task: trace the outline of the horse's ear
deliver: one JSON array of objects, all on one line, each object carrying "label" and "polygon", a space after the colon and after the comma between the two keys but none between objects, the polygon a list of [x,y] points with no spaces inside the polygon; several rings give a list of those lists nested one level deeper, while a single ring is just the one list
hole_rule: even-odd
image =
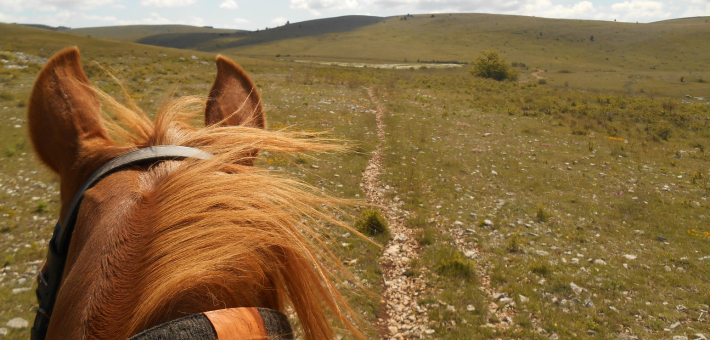
[{"label": "horse's ear", "polygon": [[94,92],[88,79],[81,68],[80,61],[80,54],[78,48],[71,48],[62,51],[53,57],[41,71],[35,83],[30,97],[28,109],[28,122],[31,139],[35,149],[41,160],[53,170],[61,175],[70,170],[78,158],[81,148],[93,142],[106,143],[109,139],[101,120],[101,110],[99,98]]},{"label": "horse's ear", "polygon": [[260,97],[253,82],[240,67],[230,60],[220,55],[216,58],[217,70],[217,76],[210,92],[205,109],[205,126],[217,124],[231,126],[243,125],[265,129],[266,122]]}]

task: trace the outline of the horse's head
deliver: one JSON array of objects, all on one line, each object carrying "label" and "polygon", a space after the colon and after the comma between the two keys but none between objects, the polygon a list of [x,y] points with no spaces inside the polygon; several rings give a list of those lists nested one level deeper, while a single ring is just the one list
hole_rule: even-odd
[{"label": "horse's head", "polygon": [[[251,166],[259,149],[282,152],[325,151],[339,148],[285,133],[266,131],[264,110],[254,84],[241,68],[225,57],[217,57],[217,77],[206,101],[189,98],[165,102],[153,122],[127,98],[129,109],[106,94],[93,88],[81,68],[78,49],[74,48],[63,51],[50,60],[37,79],[29,102],[28,115],[31,138],[38,157],[61,178],[61,219],[66,214],[72,199],[86,179],[106,162],[134,150],[157,145],[174,145],[199,148],[216,156],[208,161],[164,161],[134,166],[109,175],[85,192],[78,214],[48,332],[49,339],[121,339],[152,326],[189,314],[233,307],[264,307],[283,311],[285,303],[294,307],[307,338],[327,338],[332,336],[332,329],[324,313],[324,307],[358,335],[346,317],[350,312],[330,280],[328,271],[317,259],[329,257],[327,251],[314,246],[307,221],[322,219],[336,222],[319,208],[321,204],[336,202],[299,183],[275,176]],[[205,128],[194,128],[184,110],[204,103]],[[111,115],[102,114],[102,110],[111,109]]]},{"label": "horse's head", "polygon": [[[44,163],[61,177],[62,213],[77,189],[92,172],[108,160],[128,151],[124,148],[119,148],[109,136],[106,128],[103,123],[101,103],[99,97],[81,68],[79,51],[76,47],[60,52],[47,63],[36,80],[29,103],[28,118],[31,139],[37,154]],[[219,55],[216,60],[218,72],[205,106],[204,118],[206,126],[250,126],[264,129],[266,124],[264,113],[260,97],[253,82],[238,65]]]}]

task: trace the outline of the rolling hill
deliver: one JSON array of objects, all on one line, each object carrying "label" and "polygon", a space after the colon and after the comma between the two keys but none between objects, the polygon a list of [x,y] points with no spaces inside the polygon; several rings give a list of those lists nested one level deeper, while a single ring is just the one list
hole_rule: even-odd
[{"label": "rolling hill", "polygon": [[227,29],[215,29],[208,27],[200,27],[185,25],[129,25],[125,26],[112,26],[102,27],[80,28],[65,30],[65,32],[105,39],[129,42],[133,42],[151,36],[167,34],[194,34],[198,33],[211,34],[219,34],[241,32],[241,30]]},{"label": "rolling hill", "polygon": [[224,33],[218,32],[164,33],[145,37],[134,41],[139,43],[151,45],[209,51],[218,51],[291,39],[319,36],[325,34],[337,34],[376,24],[385,18],[380,17],[366,16],[344,16],[339,17],[313,20],[290,24],[266,30],[252,32],[248,31]]}]

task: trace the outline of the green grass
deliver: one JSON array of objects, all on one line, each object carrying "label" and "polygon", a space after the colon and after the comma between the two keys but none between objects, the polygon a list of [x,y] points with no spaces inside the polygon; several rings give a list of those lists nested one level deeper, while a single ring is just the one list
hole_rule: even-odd
[{"label": "green grass", "polygon": [[[494,49],[500,51],[503,58],[527,66],[519,69],[521,80],[535,80],[530,74],[536,69],[545,70],[541,75],[549,85],[561,86],[566,83],[573,87],[668,96],[680,98],[687,94],[694,96],[708,96],[710,85],[690,79],[708,79],[709,62],[704,56],[710,54],[710,46],[704,43],[710,36],[710,24],[706,23],[707,17],[643,24],[580,20],[554,19],[484,14],[436,15],[415,15],[405,22],[393,16],[383,22],[352,31],[289,39],[231,49],[215,48],[211,50],[229,54],[273,59],[277,55],[289,55],[288,59],[323,60],[353,60],[377,63],[407,62],[418,69],[416,61],[444,60],[472,63],[482,51]],[[681,75],[689,80],[680,83]],[[588,39],[592,34],[596,38],[593,42]]]},{"label": "green grass", "polygon": [[[680,50],[708,47],[694,42],[706,32],[694,19],[644,25],[510,17],[510,25],[495,31],[495,22],[480,15],[475,46],[500,49],[508,60],[527,64],[521,80],[539,66],[548,84],[499,82],[471,77],[467,68],[398,70],[357,69],[244,58],[236,60],[252,75],[263,97],[270,127],[328,131],[335,137],[348,140],[358,152],[295,158],[292,163],[278,155],[263,153],[258,165],[303,180],[333,195],[365,200],[360,187],[362,172],[377,141],[372,104],[363,88],[373,86],[386,106],[385,169],[381,178],[390,198],[398,197],[407,211],[407,226],[415,229],[423,252],[408,274],[427,273],[428,287],[417,295],[437,339],[500,338],[545,339],[556,332],[560,339],[617,338],[622,331],[646,339],[665,339],[675,335],[710,334],[708,323],[696,319],[710,305],[709,260],[698,260],[710,254],[710,205],[709,104],[679,97],[687,90],[707,98],[707,83],[675,81],[685,65],[671,56],[665,70],[637,70],[651,78],[629,78],[631,66],[599,68],[590,42],[565,43],[577,65],[552,55],[563,28],[577,27],[580,39],[594,31],[595,44],[614,38],[614,55],[637,56],[658,49],[660,59]],[[58,209],[58,181],[33,158],[24,120],[26,100],[39,66],[18,70],[0,69],[3,96],[0,100],[0,248],[6,265],[0,286],[0,325],[17,316],[32,320],[33,291],[12,292],[13,288],[29,287],[45,250]],[[0,50],[17,51],[48,57],[62,47],[76,44],[82,48],[85,69],[93,83],[112,94],[119,91],[90,59],[111,67],[127,81],[140,106],[151,112],[176,83],[178,94],[206,94],[216,73],[211,54],[105,41],[1,24]],[[381,288],[380,248],[345,231],[324,225],[322,238],[354,274],[339,286],[358,313],[371,323],[377,318]],[[489,310],[491,298],[479,288],[486,283],[480,273],[490,278],[490,290],[505,293],[516,302],[514,321],[518,326],[500,330],[482,326],[500,321]],[[384,40],[412,45],[398,52],[375,41],[371,46],[390,56],[423,45],[403,38],[404,21],[380,24],[395,29]],[[422,60],[454,59],[445,46],[438,54],[424,47]],[[456,26],[465,16],[436,15],[438,25]],[[521,42],[516,49],[494,45],[506,33]],[[461,245],[477,247],[482,253],[474,262],[459,251]],[[677,38],[666,44],[653,44],[653,31]],[[519,35],[514,31],[542,23],[549,26],[540,40],[538,25]],[[424,32],[424,18],[411,19],[412,32]],[[26,330],[12,330],[8,339],[28,338]],[[358,281],[373,294],[352,289],[352,281]],[[686,52],[684,62],[702,62],[691,52]],[[348,53],[348,49],[331,44],[332,53]],[[669,332],[664,330],[678,320],[683,324]],[[637,80],[629,91],[621,82]],[[354,225],[356,213],[342,218]],[[571,287],[571,282],[585,289],[577,294]],[[370,27],[348,33],[364,35]],[[461,238],[453,237],[455,230],[466,231]],[[421,39],[434,38],[434,28]],[[201,59],[197,63],[188,59],[193,53]],[[364,51],[351,58],[368,58]],[[544,43],[545,51],[532,48]]]}]

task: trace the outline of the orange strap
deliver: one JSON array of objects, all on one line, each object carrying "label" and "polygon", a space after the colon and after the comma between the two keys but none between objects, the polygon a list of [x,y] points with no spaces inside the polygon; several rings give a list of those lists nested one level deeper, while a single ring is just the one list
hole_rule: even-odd
[{"label": "orange strap", "polygon": [[216,331],[218,340],[268,340],[268,334],[262,318],[257,308],[253,307],[245,307],[241,308],[233,308],[217,310],[202,313],[209,319]]}]

